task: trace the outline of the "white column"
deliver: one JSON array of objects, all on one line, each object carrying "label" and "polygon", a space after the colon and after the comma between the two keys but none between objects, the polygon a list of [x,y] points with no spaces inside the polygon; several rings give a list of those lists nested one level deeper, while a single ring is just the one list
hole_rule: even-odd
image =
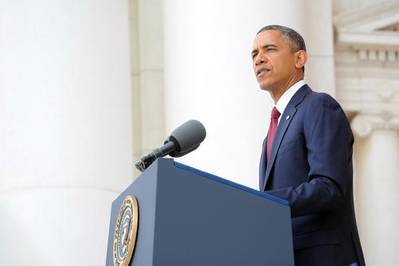
[{"label": "white column", "polygon": [[0,210],[0,265],[103,265],[105,260],[111,202],[132,179],[132,143],[131,104],[129,58],[128,1],[105,0],[59,1],[46,0],[32,1],[0,1]]},{"label": "white column", "polygon": [[138,12],[138,48],[138,56],[139,64],[137,70],[139,81],[139,85],[141,105],[141,153],[140,157],[162,144],[166,137],[164,113],[164,82],[163,59],[162,15],[162,4],[163,0],[137,0]]},{"label": "white column", "polygon": [[309,53],[309,60],[305,68],[305,78],[310,86],[311,86],[313,90],[326,92],[335,97],[335,78],[334,55],[334,49],[332,7],[332,0],[326,0],[320,1],[318,0],[305,0],[306,14],[305,16],[306,30],[305,40],[307,44],[307,49]]},{"label": "white column", "polygon": [[399,136],[397,123],[386,123],[382,117],[358,115],[352,123],[355,132],[359,137],[363,137],[356,144],[357,159],[356,164],[356,185],[357,207],[358,222],[363,249],[368,265],[397,265],[399,258],[399,254],[397,248],[397,244],[399,240],[399,232],[396,227],[399,223],[399,195],[397,191],[399,184]]},{"label": "white column", "polygon": [[[322,4],[306,0],[294,1],[285,0],[281,1],[263,0],[241,1],[185,0],[165,0],[164,5],[165,86],[165,104],[166,128],[168,132],[188,119],[197,119],[203,122],[207,130],[207,137],[198,150],[181,159],[181,161],[252,187],[257,188],[258,180],[258,165],[262,142],[267,132],[271,108],[273,104],[268,93],[260,90],[252,71],[251,48],[257,31],[262,27],[269,24],[279,24],[291,27],[303,35],[309,46],[314,52],[310,51],[314,63],[318,59],[320,63],[310,65],[306,72],[317,71],[316,78],[321,72],[326,73],[323,85],[315,89],[330,91],[334,86],[333,75],[330,67],[325,68],[323,58],[326,54],[333,68],[331,14],[322,20],[320,27],[329,26],[326,30],[320,31],[306,16],[317,13],[327,5],[327,12],[323,11],[320,16],[332,10],[330,0]],[[308,80],[312,85],[312,80]]]}]

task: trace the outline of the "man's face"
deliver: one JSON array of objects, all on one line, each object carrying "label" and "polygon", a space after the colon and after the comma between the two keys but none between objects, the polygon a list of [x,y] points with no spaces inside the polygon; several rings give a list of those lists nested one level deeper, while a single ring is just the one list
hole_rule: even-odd
[{"label": "man's face", "polygon": [[301,71],[301,66],[298,65],[298,58],[297,53],[291,51],[291,47],[278,30],[268,30],[259,33],[254,40],[252,54],[254,72],[261,89],[266,90],[273,93],[277,90],[284,90],[291,86],[291,82],[298,76],[298,70]]}]

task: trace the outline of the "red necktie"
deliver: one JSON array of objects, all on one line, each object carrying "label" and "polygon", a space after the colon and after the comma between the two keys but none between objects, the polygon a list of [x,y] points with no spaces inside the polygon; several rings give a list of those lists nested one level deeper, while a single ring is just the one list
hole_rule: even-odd
[{"label": "red necktie", "polygon": [[271,119],[268,133],[267,142],[267,160],[269,160],[272,148],[273,142],[277,129],[278,123],[278,119],[280,115],[280,114],[276,107],[274,107],[271,114]]}]

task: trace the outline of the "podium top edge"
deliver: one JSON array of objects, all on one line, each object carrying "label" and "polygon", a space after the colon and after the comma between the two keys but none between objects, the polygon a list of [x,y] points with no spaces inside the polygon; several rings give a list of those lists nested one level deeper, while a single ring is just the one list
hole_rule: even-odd
[{"label": "podium top edge", "polygon": [[235,188],[266,199],[279,203],[283,205],[289,206],[289,205],[288,201],[267,193],[268,192],[261,192],[251,188],[231,181],[203,171],[186,165],[175,161],[173,161],[176,168],[178,168],[182,170],[185,170],[204,177],[215,181]]}]

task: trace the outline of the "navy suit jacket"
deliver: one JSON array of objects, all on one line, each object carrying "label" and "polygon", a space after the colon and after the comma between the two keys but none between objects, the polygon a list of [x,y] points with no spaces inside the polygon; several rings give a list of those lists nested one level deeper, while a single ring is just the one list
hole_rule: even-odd
[{"label": "navy suit jacket", "polygon": [[291,208],[295,260],[295,264],[309,266],[313,265],[322,266],[326,265],[345,266],[357,261],[361,265],[365,265],[354,214],[353,193],[352,148],[354,140],[353,135],[347,119],[343,111],[337,102],[327,94],[314,92],[305,84],[295,94],[290,101],[280,119],[274,141],[269,161],[265,157],[265,138],[260,164],[260,190],[265,191],[288,201]]}]

